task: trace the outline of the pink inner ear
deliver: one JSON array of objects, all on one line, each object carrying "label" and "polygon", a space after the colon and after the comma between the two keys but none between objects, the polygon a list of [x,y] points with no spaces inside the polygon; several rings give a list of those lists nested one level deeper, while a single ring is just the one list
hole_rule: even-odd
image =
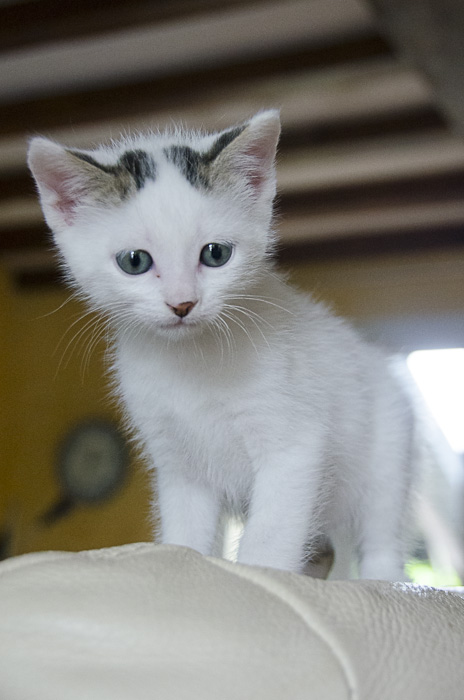
[{"label": "pink inner ear", "polygon": [[82,188],[76,180],[72,181],[68,173],[61,168],[48,172],[44,183],[50,194],[50,204],[54,209],[60,213],[67,225],[72,223],[73,217],[76,209],[83,194]]},{"label": "pink inner ear", "polygon": [[77,198],[72,196],[71,197],[71,193],[63,193],[59,196],[57,192],[57,196],[55,204],[53,205],[55,209],[59,211],[68,225],[72,223],[74,213],[77,206]]},{"label": "pink inner ear", "polygon": [[273,150],[271,151],[269,147],[269,141],[263,138],[248,144],[242,153],[244,157],[244,168],[246,176],[251,187],[259,193],[271,174],[271,170],[273,161]]}]

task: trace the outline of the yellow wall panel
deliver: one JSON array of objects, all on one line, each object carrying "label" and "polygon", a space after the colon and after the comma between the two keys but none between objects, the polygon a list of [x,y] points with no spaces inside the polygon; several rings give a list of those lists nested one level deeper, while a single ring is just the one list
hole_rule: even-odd
[{"label": "yellow wall panel", "polygon": [[[94,418],[105,419],[118,425],[119,417],[108,392],[103,360],[104,346],[101,342],[87,358],[85,352],[91,337],[91,328],[82,338],[79,334],[82,323],[68,328],[87,311],[82,304],[74,300],[61,306],[70,295],[61,289],[20,291],[10,288],[2,277],[2,296],[7,302],[1,317],[3,342],[0,347],[3,415],[0,442],[2,458],[0,481],[3,530],[11,530],[10,554],[53,548],[69,550],[106,546],[153,538],[149,521],[149,498],[148,477],[143,466],[132,457],[125,483],[107,502],[79,505],[63,517],[50,524],[44,524],[41,518],[62,496],[56,470],[60,445],[68,432],[81,422]],[[84,324],[91,318],[85,315]]]}]

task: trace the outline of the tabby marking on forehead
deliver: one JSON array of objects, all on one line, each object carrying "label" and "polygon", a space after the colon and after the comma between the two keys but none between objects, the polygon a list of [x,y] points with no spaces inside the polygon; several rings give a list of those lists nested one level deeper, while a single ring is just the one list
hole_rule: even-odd
[{"label": "tabby marking on forehead", "polygon": [[236,138],[241,134],[245,127],[237,127],[221,134],[207,152],[200,152],[188,146],[182,145],[173,145],[163,150],[169,161],[176,166],[191,185],[197,188],[202,188],[207,189],[211,186],[210,167],[222,151]]},{"label": "tabby marking on forehead", "polygon": [[135,150],[133,151],[127,151],[120,157],[119,161],[120,165],[126,169],[133,176],[137,190],[142,189],[148,179],[154,181],[156,176],[156,165],[152,157],[142,150]]},{"label": "tabby marking on forehead", "polygon": [[106,165],[99,162],[90,155],[76,151],[70,151],[71,154],[83,161],[97,168],[107,174],[113,175],[115,179],[114,184],[117,186],[121,199],[128,197],[135,187],[137,191],[142,189],[148,180],[154,181],[156,176],[156,164],[152,157],[142,150],[129,150],[122,154],[116,164],[112,165]]}]

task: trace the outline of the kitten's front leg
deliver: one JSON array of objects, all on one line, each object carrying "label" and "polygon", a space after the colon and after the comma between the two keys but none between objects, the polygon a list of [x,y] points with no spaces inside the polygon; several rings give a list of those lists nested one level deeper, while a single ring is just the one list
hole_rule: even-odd
[{"label": "kitten's front leg", "polygon": [[205,555],[211,554],[219,518],[220,505],[219,500],[212,490],[206,486],[194,480],[188,480],[178,472],[165,469],[159,469],[157,477],[158,502],[161,519],[161,541],[165,544],[175,544],[190,547]]},{"label": "kitten's front leg", "polygon": [[238,562],[301,572],[305,558],[305,549],[309,538],[315,533],[318,501],[321,490],[321,469],[320,450],[314,446],[309,457],[307,447],[291,448],[287,451],[267,456],[267,460],[259,465],[255,481],[248,519],[239,548]]}]

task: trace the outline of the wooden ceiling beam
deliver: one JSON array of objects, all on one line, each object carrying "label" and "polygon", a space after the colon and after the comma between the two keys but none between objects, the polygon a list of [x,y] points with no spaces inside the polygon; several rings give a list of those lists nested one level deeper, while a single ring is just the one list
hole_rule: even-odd
[{"label": "wooden ceiling beam", "polygon": [[367,181],[361,184],[348,184],[326,188],[316,188],[298,192],[285,192],[277,197],[277,210],[284,218],[298,217],[306,214],[323,215],[331,212],[348,211],[358,211],[368,207],[379,209],[385,209],[406,206],[412,207],[431,203],[438,208],[443,204],[462,201],[464,197],[464,167],[443,174],[419,175],[411,177],[400,177],[390,182]]},{"label": "wooden ceiling beam", "polygon": [[23,251],[31,249],[37,249],[44,250],[50,246],[50,235],[45,224],[39,220],[36,224],[22,227],[12,228],[6,228],[0,231],[0,252],[5,260],[5,255],[19,251]]},{"label": "wooden ceiling beam", "polygon": [[279,228],[283,244],[297,244],[304,242],[333,239],[340,240],[347,238],[382,236],[386,238],[400,231],[424,231],[432,227],[436,230],[450,226],[460,230],[461,241],[464,246],[464,199],[444,202],[401,203],[393,207],[366,203],[360,208],[345,207],[337,210],[308,212],[282,217]]},{"label": "wooden ceiling beam", "polygon": [[254,58],[247,61],[194,70],[186,70],[176,74],[138,82],[134,80],[118,86],[84,90],[42,98],[4,103],[1,108],[0,137],[11,137],[17,134],[40,132],[44,133],[65,126],[92,124],[105,120],[112,120],[116,114],[121,122],[141,115],[156,114],[163,110],[176,110],[192,101],[197,103],[203,99],[208,100],[211,94],[227,85],[228,89],[233,89],[247,82],[277,76],[283,77],[300,74],[305,70],[314,70],[361,60],[385,58],[390,55],[390,50],[383,39],[376,35],[327,46],[309,47],[295,46],[272,56]]},{"label": "wooden ceiling beam", "polygon": [[[224,7],[223,0],[169,0],[169,2],[155,2],[148,0],[81,0],[75,3],[67,3],[60,0],[28,0],[28,1],[0,6],[0,52],[48,43],[92,36],[117,30],[124,30],[150,23],[161,23],[175,19],[186,19],[207,12],[213,12]],[[228,0],[228,4],[236,7],[250,4],[250,0]],[[254,4],[267,0],[253,0]]]},{"label": "wooden ceiling beam", "polygon": [[[201,90],[183,99],[177,91],[170,102],[169,96],[162,101],[163,90],[155,87],[152,91],[159,96],[156,108],[150,112],[141,112],[130,117],[115,111],[110,119],[78,122],[82,115],[78,110],[71,121],[50,129],[54,119],[66,117],[66,112],[49,102],[37,105],[41,116],[51,115],[51,121],[42,124],[43,129],[35,128],[32,118],[28,128],[28,134],[43,132],[59,142],[86,149],[124,131],[146,131],[154,126],[162,129],[174,122],[181,122],[192,128],[215,129],[242,121],[263,107],[280,106],[283,126],[281,149],[352,140],[383,133],[418,131],[428,128],[445,128],[444,120],[433,104],[433,97],[428,87],[417,73],[398,66],[389,57],[363,62],[356,61],[312,71],[300,70],[273,73],[263,78],[243,77],[235,83],[209,85],[206,77],[204,84],[206,92]],[[25,168],[27,142],[22,131],[0,136],[0,174],[9,177]],[[144,91],[140,99],[134,95],[131,104],[143,105]],[[115,104],[114,99],[108,96],[110,105]]]},{"label": "wooden ceiling beam", "polygon": [[461,170],[464,166],[464,142],[445,131],[424,132],[402,136],[397,135],[340,144],[333,148],[329,146],[303,149],[293,152],[283,153],[279,161],[278,180],[282,192],[304,192],[326,188],[353,186],[361,187],[370,183],[388,183],[400,179],[444,175],[451,171]]},{"label": "wooden ceiling beam", "polygon": [[282,241],[278,251],[278,261],[285,265],[299,264],[305,260],[318,261],[331,261],[409,253],[416,253],[428,250],[458,250],[464,253],[464,221],[463,224],[456,224],[433,226],[425,226],[414,230],[400,228],[386,236],[376,234],[366,235],[353,235],[329,239],[305,240],[299,242]]},{"label": "wooden ceiling beam", "polygon": [[371,14],[367,7],[355,0],[287,0],[270,0],[240,4],[224,3],[213,12],[205,12],[195,17],[146,24],[125,30],[109,32],[73,41],[61,41],[3,54],[3,60],[8,69],[0,73],[0,95],[3,102],[75,91],[84,88],[95,89],[185,72],[235,64],[239,66],[251,60],[292,52],[296,46],[308,49],[339,44],[351,39],[369,36],[376,32]]}]

